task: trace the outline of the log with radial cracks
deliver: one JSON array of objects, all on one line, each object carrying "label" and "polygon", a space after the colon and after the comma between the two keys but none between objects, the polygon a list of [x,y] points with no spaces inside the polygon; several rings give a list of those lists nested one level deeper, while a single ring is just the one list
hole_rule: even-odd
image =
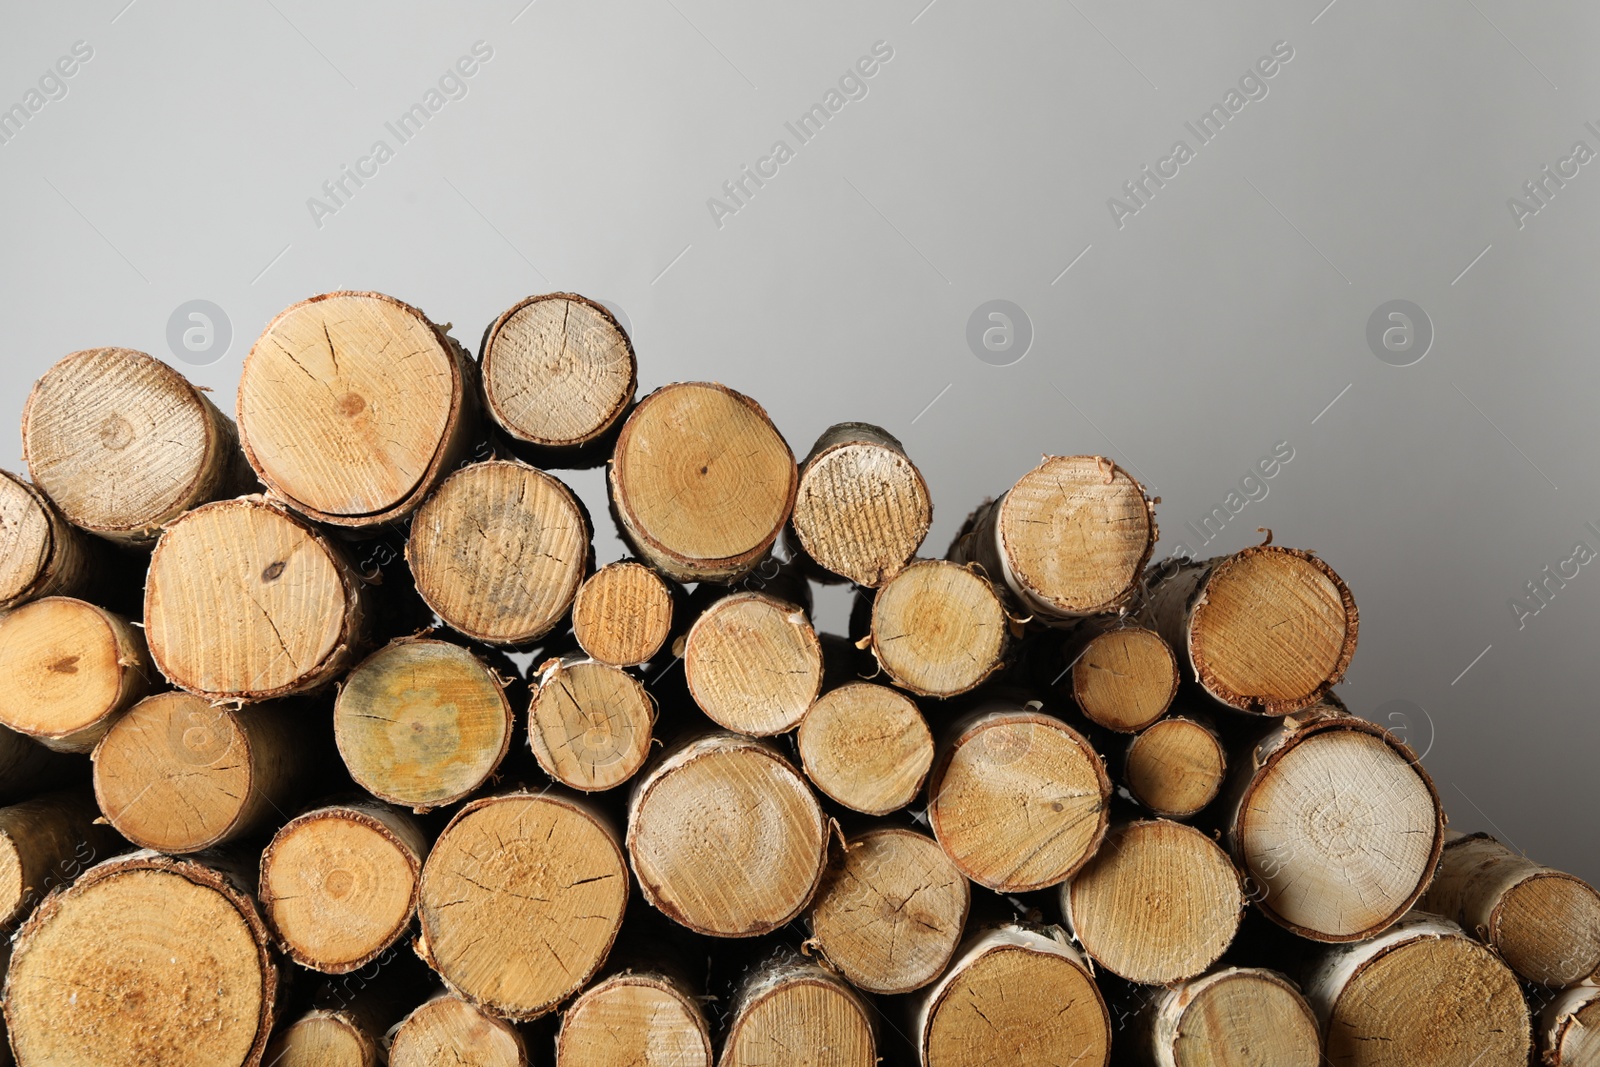
[{"label": "log with radial cracks", "polygon": [[528,715],[529,744],[541,768],[556,781],[588,793],[613,788],[633,777],[649,756],[655,705],[641,682],[622,669],[582,657],[551,660],[541,666]]},{"label": "log with radial cracks", "polygon": [[529,1059],[523,1039],[516,1029],[504,1020],[488,1014],[457,996],[441,995],[428,1000],[405,1018],[394,1032],[389,1053],[389,1067],[436,1067],[443,1064],[457,1064],[475,1067],[528,1067]]}]

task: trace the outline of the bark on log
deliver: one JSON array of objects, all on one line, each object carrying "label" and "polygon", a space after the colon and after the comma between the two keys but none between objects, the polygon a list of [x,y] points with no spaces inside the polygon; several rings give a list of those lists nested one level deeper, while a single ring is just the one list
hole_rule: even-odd
[{"label": "bark on log", "polygon": [[1216,798],[1225,780],[1227,769],[1226,751],[1215,730],[1199,719],[1176,715],[1156,722],[1130,740],[1124,761],[1123,782],[1135,800],[1156,815],[1179,819],[1195,816]]},{"label": "bark on log", "polygon": [[1315,1015],[1296,985],[1280,973],[1258,968],[1230,967],[1161,990],[1138,1019],[1133,1061],[1143,1067],[1317,1067],[1322,1062],[1320,1029]]},{"label": "bark on log", "polygon": [[0,809],[0,928],[8,928],[22,919],[52,888],[70,883],[94,862],[127,847],[107,827],[94,823],[99,814],[88,790],[72,790],[46,794]]},{"label": "bark on log", "polygon": [[37,488],[13,474],[0,469],[0,611],[7,611],[36,599],[51,596],[81,596],[103,585],[113,564],[103,542],[98,543],[71,524]]},{"label": "bark on log", "polygon": [[809,1067],[872,1067],[878,1060],[873,1014],[859,995],[833,973],[798,956],[782,956],[754,970],[742,984],[735,1001],[718,1067],[766,1067],[771,1064],[804,1062]]},{"label": "bark on log", "polygon": [[411,514],[442,476],[465,457],[478,430],[476,368],[471,359],[449,335],[415,308],[380,293],[345,291],[323,294],[288,307],[270,322],[243,364],[237,402],[240,439],[251,465],[266,486],[298,511],[322,522],[353,527],[377,525]]},{"label": "bark on log", "polygon": [[101,536],[125,543],[149,544],[164,525],[202,503],[250,491],[256,481],[242,455],[236,427],[211,401],[171,367],[140,352],[115,347],[74,352],[54,365],[35,385],[23,412],[23,450],[33,480],[72,523]]},{"label": "bark on log", "polygon": [[431,998],[405,1018],[395,1031],[389,1053],[389,1067],[435,1067],[452,1063],[474,1067],[528,1067],[529,1059],[522,1036],[509,1023],[485,1012],[459,997],[446,994]]},{"label": "bark on log", "polygon": [[800,545],[810,558],[826,570],[872,589],[908,564],[926,537],[932,516],[931,498],[925,481],[899,441],[882,428],[867,423],[844,422],[824,430],[801,465],[792,521]]},{"label": "bark on log", "polygon": [[797,733],[797,747],[806,776],[822,793],[847,808],[870,815],[884,815],[907,806],[915,799],[931,769],[935,748],[931,732],[917,705],[903,693],[889,687],[860,681],[838,686],[821,695],[802,718]]},{"label": "bark on log", "polygon": [[1545,1007],[1536,1021],[1539,1039],[1541,1062],[1549,1067],[1593,1067],[1600,1062],[1600,985],[1583,984],[1564,991]]},{"label": "bark on log", "polygon": [[57,751],[80,753],[90,751],[117,715],[151,690],[154,675],[144,633],[123,617],[82,600],[65,597],[49,597],[26,604],[0,617],[0,675],[8,683],[0,691],[0,723]]},{"label": "bark on log", "polygon": [[717,600],[704,610],[688,631],[683,650],[685,678],[697,705],[719,726],[754,736],[769,736],[793,730],[819,695],[823,677],[822,647],[803,607],[759,592],[736,592]]},{"label": "bark on log", "polygon": [[1168,711],[1177,693],[1180,679],[1176,658],[1167,643],[1152,630],[1121,624],[1105,629],[1086,623],[1068,640],[1064,658],[1071,666],[1072,694],[1077,705],[1090,720],[1114,732],[1135,733],[1152,724]]},{"label": "bark on log", "polygon": [[528,715],[529,744],[539,765],[552,779],[584,793],[611,789],[632,778],[649,757],[656,706],[643,685],[624,670],[589,658],[552,659],[541,666]]},{"label": "bark on log", "polygon": [[609,480],[614,507],[627,538],[641,556],[667,576],[682,582],[729,582],[749,572],[767,554],[788,519],[795,500],[798,475],[792,451],[758,404],[740,393],[713,383],[676,383],[657,390],[641,400],[622,428],[611,463]]},{"label": "bark on log", "polygon": [[994,586],[975,569],[946,561],[918,560],[898,572],[877,590],[870,616],[870,648],[883,670],[895,684],[917,695],[943,698],[958,695],[976,687],[1003,665],[1008,643],[1009,620]]},{"label": "bark on log", "polygon": [[636,666],[649,661],[661,650],[671,632],[674,614],[674,596],[665,579],[648,566],[632,561],[619,561],[602,567],[580,585],[572,606],[572,625],[578,645],[595,660],[621,667]]},{"label": "bark on log", "polygon": [[658,971],[625,972],[609,976],[586,989],[565,1010],[556,1041],[556,1067],[711,1067],[713,1052],[707,1021],[698,1001],[680,980]]}]

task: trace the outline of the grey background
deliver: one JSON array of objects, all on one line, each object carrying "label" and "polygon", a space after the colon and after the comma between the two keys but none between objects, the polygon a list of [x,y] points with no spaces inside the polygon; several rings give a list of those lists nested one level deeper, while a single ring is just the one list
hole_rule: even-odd
[{"label": "grey background", "polygon": [[[1050,453],[1103,452],[1132,469],[1161,497],[1162,557],[1180,541],[1204,555],[1243,548],[1270,526],[1278,542],[1319,550],[1355,590],[1362,637],[1344,694],[1356,712],[1388,718],[1426,757],[1456,827],[1490,830],[1542,861],[1600,880],[1591,800],[1600,735],[1592,684],[1600,567],[1586,566],[1521,627],[1508,602],[1583,539],[1600,550],[1594,407],[1600,367],[1590,356],[1600,164],[1585,166],[1520,228],[1506,201],[1600,125],[1600,10],[1587,3],[1480,0],[986,4],[955,0],[787,5],[681,0],[377,6],[258,0],[238,5],[115,0],[95,4],[10,6],[0,40],[0,108],[15,104],[77,40],[94,55],[0,152],[0,338],[5,360],[0,418],[13,426],[32,380],[69,350],[116,343],[168,358],[167,317],[186,300],[213,300],[232,320],[232,347],[211,365],[185,368],[229,410],[242,358],[272,313],[316,291],[376,288],[418,305],[474,350],[485,324],[525,294],[571,288],[619,306],[633,328],[644,390],[671,380],[717,378],[760,399],[798,452],[833,420],[875,420],[901,437],[930,480],[937,509],[928,551],[941,552],[964,512]],[[1121,229],[1106,202],[1178,138],[1280,40],[1295,57]],[[715,222],[706,202],[773,143],[880,39],[894,58],[734,216]],[[1403,368],[1380,361],[1365,342],[1368,315],[1394,298],[1425,308],[1436,334],[1427,358]],[[1023,307],[1035,333],[1029,354],[1009,367],[979,361],[965,342],[968,315],[991,298]],[[494,55],[407,145],[384,130],[480,40]],[[1208,546],[1185,534],[1281,441],[1295,456]],[[306,202],[382,137],[396,154],[319,228]],[[593,509],[604,500],[594,471],[572,478]],[[819,610],[836,629],[847,606],[835,596]],[[0,463],[19,466],[19,441],[8,432]],[[600,561],[622,551],[602,530]]]}]

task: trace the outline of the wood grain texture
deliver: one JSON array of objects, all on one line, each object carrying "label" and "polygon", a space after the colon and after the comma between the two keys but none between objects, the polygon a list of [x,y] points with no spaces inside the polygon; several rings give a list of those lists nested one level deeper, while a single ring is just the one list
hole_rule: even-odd
[{"label": "wood grain texture", "polygon": [[880,587],[872,603],[870,647],[880,666],[896,685],[918,695],[944,698],[964,693],[976,687],[1003,665],[1008,642],[1008,618],[992,584],[973,568],[943,561],[921,560],[908,565]]},{"label": "wood grain texture", "polygon": [[1137,1021],[1138,1032],[1127,1044],[1135,1046],[1133,1062],[1151,1067],[1317,1067],[1322,1062],[1320,1029],[1315,1014],[1296,985],[1283,974],[1259,968],[1230,967],[1159,990]]},{"label": "wood grain texture", "polygon": [[82,600],[64,597],[50,597],[30,602],[0,617],[0,676],[8,683],[0,689],[0,723],[60,752],[88,752],[107,731],[115,717],[151,690],[154,676],[144,632],[123,617]]},{"label": "wood grain texture", "polygon": [[822,647],[803,607],[762,593],[745,591],[730,594],[709,605],[688,630],[683,653],[685,678],[696,704],[719,726],[754,736],[771,736],[795,728],[820,692],[823,673]]},{"label": "wood grain texture", "polygon": [[931,732],[919,708],[908,696],[894,689],[868,682],[850,682],[823,693],[803,716],[797,734],[797,746],[806,776],[825,795],[846,807],[869,815],[884,815],[909,805],[920,791],[932,765],[935,749]]},{"label": "wood grain texture", "polygon": [[383,1049],[377,1036],[372,1035],[343,1013],[314,1009],[278,1031],[267,1051],[265,1062],[270,1067],[381,1067]]},{"label": "wood grain texture", "polygon": [[1539,1040],[1540,1062],[1548,1067],[1595,1067],[1600,1064],[1600,985],[1587,983],[1567,990],[1547,1004],[1535,1021]]},{"label": "wood grain texture", "polygon": [[37,488],[13,474],[0,469],[0,611],[9,610],[32,600],[48,596],[81,596],[95,586],[112,563],[105,552],[84,533],[71,525],[56,507]]},{"label": "wood grain texture", "polygon": [[1071,666],[1072,692],[1077,705],[1091,721],[1117,732],[1138,732],[1165,715],[1178,691],[1180,677],[1175,654],[1156,632],[1136,626],[1119,626],[1096,634],[1085,642]]},{"label": "wood grain texture", "polygon": [[1209,805],[1219,794],[1227,773],[1226,751],[1216,732],[1203,723],[1191,718],[1176,715],[1156,722],[1130,740],[1123,765],[1123,782],[1136,801],[1154,814],[1171,818],[1184,819],[1194,816]]},{"label": "wood grain texture", "polygon": [[91,864],[127,848],[107,826],[95,824],[99,814],[92,795],[85,789],[44,793],[16,804],[0,807],[0,931],[14,926],[53,888],[70,883]]},{"label": "wood grain texture", "polygon": [[454,1064],[469,1067],[529,1067],[529,1059],[523,1038],[512,1025],[455,996],[442,995],[425,1002],[403,1020],[395,1031],[390,1048],[389,1067],[441,1067]]},{"label": "wood grain texture", "polygon": [[556,1067],[711,1067],[713,1053],[708,1023],[698,1000],[678,981],[662,973],[625,971],[608,977],[584,990],[565,1010],[556,1040]]},{"label": "wood grain texture", "polygon": [[794,1067],[872,1067],[877,1061],[876,1033],[870,1009],[849,985],[821,966],[797,956],[784,956],[756,969],[744,981],[735,1000],[718,1067],[766,1067],[782,1063]]},{"label": "wood grain texture", "polygon": [[665,579],[648,566],[632,561],[618,561],[600,568],[580,585],[572,606],[572,622],[575,640],[588,655],[599,661],[622,667],[640,665],[652,659],[661,650],[673,626],[674,600]]},{"label": "wood grain texture", "polygon": [[655,705],[642,683],[620,668],[582,657],[551,660],[541,666],[528,714],[529,744],[541,768],[553,779],[579,791],[590,792],[613,788],[634,777],[650,754]]},{"label": "wood grain texture", "polygon": [[878,426],[850,421],[825,429],[802,464],[791,523],[802,548],[820,567],[872,589],[910,562],[921,545],[931,524],[932,504],[926,482],[897,439]]}]

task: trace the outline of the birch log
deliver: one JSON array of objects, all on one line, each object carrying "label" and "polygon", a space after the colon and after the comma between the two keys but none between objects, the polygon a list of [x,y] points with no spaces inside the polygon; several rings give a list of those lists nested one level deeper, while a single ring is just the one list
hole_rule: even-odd
[{"label": "birch log", "polygon": [[586,989],[564,1011],[556,1041],[556,1067],[712,1067],[712,1046],[708,1024],[699,1002],[678,979],[658,971],[626,971],[609,976]]},{"label": "birch log", "polygon": [[524,1041],[516,1029],[507,1022],[483,1011],[457,996],[439,995],[422,1004],[399,1024],[393,1036],[389,1054],[389,1067],[441,1067],[448,1064],[476,1067],[529,1067],[529,1059]]},{"label": "birch log", "polygon": [[580,585],[572,606],[572,624],[576,642],[593,659],[620,667],[636,666],[652,660],[663,647],[674,622],[674,596],[665,579],[650,567],[633,561],[617,561],[599,569]]},{"label": "birch log", "polygon": [[824,430],[801,465],[792,523],[802,549],[822,568],[863,586],[876,588],[910,561],[926,537],[932,516],[931,498],[925,481],[899,441],[880,427],[858,422],[844,422]]},{"label": "birch log", "polygon": [[1600,985],[1583,984],[1562,992],[1545,1007],[1536,1021],[1539,1034],[1539,1048],[1543,1063],[1549,1067],[1594,1067],[1600,1063]]},{"label": "birch log", "polygon": [[127,847],[106,826],[95,824],[99,813],[88,790],[72,790],[44,794],[0,809],[0,929],[9,928],[22,919],[52,888],[70,883],[92,864]]},{"label": "birch log", "polygon": [[754,970],[742,984],[733,1005],[718,1067],[766,1067],[773,1064],[803,1064],[807,1067],[872,1067],[877,1061],[875,1026],[870,1009],[852,988],[829,971],[798,956],[782,956]]},{"label": "birch log", "polygon": [[0,617],[0,677],[7,682],[0,690],[0,723],[57,751],[79,753],[89,751],[106,732],[117,715],[148,693],[154,678],[144,632],[123,617],[82,600],[65,597],[50,597],[30,602]]},{"label": "birch log", "polygon": [[1123,781],[1133,798],[1153,814],[1184,820],[1195,815],[1216,799],[1226,777],[1227,765],[1225,748],[1216,731],[1200,719],[1180,714],[1156,722],[1129,741],[1123,765]]},{"label": "birch log", "polygon": [[1134,1041],[1134,1062],[1151,1067],[1317,1067],[1322,1062],[1320,1033],[1317,1018],[1296,985],[1278,972],[1256,968],[1230,967],[1159,990],[1139,1017]]},{"label": "birch log", "polygon": [[887,676],[898,686],[918,695],[943,698],[958,695],[976,687],[1001,667],[1007,650],[1009,621],[995,588],[975,569],[946,561],[918,560],[899,571],[879,588],[871,606],[869,647]]},{"label": "birch log", "polygon": [[622,669],[582,657],[549,660],[540,667],[528,715],[529,743],[540,766],[552,779],[579,791],[592,792],[616,787],[634,776],[649,757],[656,705],[642,683]]},{"label": "birch log", "polygon": [[51,596],[81,596],[99,587],[102,591],[114,564],[103,547],[70,523],[37,488],[13,474],[0,469],[0,611],[6,611],[36,599]]},{"label": "birch log", "polygon": [[267,1051],[265,1063],[270,1067],[381,1067],[386,1061],[379,1035],[373,1034],[344,1012],[321,1009],[314,1009],[278,1031]]},{"label": "birch log", "polygon": [[838,686],[821,695],[806,712],[797,730],[797,746],[806,776],[825,796],[850,809],[870,815],[884,815],[909,805],[920,791],[932,765],[935,747],[927,722],[915,703],[901,691],[869,682],[855,681]]},{"label": "birch log", "polygon": [[1070,665],[1072,695],[1079,708],[1094,723],[1116,732],[1131,733],[1144,729],[1167,712],[1177,694],[1180,678],[1175,655],[1163,639],[1151,630],[1120,624],[1106,630],[1086,623],[1079,629],[1088,631],[1068,638],[1065,659]]},{"label": "birch log", "polygon": [[761,592],[735,592],[709,605],[689,628],[683,651],[685,678],[696,703],[718,726],[755,736],[768,736],[793,730],[818,696],[823,678],[823,650],[803,607]]}]

